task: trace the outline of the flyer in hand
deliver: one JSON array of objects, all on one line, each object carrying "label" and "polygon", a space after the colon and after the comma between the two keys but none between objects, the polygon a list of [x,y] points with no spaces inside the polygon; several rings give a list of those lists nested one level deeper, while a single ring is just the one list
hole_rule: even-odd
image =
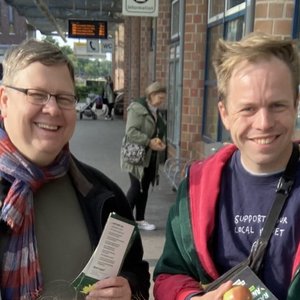
[{"label": "flyer in hand", "polygon": [[252,295],[253,300],[267,299],[270,300],[278,300],[264,284],[252,270],[247,266],[244,267],[244,268],[237,273],[233,275],[233,277],[229,279],[233,282],[233,285],[246,285],[249,289]]},{"label": "flyer in hand", "polygon": [[110,277],[118,275],[126,254],[134,239],[136,227],[134,222],[121,217],[115,213],[111,213],[107,221],[99,243],[88,263],[76,279],[72,282],[72,286],[78,291],[85,294],[89,293],[93,284],[100,280]]}]

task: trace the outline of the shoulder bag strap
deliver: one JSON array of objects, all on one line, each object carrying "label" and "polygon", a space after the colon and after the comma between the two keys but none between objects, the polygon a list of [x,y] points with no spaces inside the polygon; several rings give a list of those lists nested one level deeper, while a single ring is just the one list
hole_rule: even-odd
[{"label": "shoulder bag strap", "polygon": [[245,266],[249,266],[253,272],[258,273],[262,264],[265,252],[269,241],[287,197],[288,197],[294,182],[295,175],[299,158],[299,146],[293,143],[293,151],[283,175],[280,179],[277,186],[276,193],[276,197],[274,202],[268,215],[265,223],[263,229],[262,234],[258,241],[257,245],[252,250],[248,258],[244,260],[225,273],[217,279],[210,284],[204,291],[207,292],[216,289],[222,283],[228,280],[235,274],[245,267]]},{"label": "shoulder bag strap", "polygon": [[254,272],[258,274],[263,260],[266,249],[280,214],[293,185],[296,172],[297,168],[297,164],[299,159],[299,144],[293,144],[293,151],[286,168],[283,174],[278,183],[276,191],[276,197],[274,202],[268,215],[265,223],[263,229],[261,236],[258,241],[256,246],[251,252],[248,259],[249,261],[249,265]]}]

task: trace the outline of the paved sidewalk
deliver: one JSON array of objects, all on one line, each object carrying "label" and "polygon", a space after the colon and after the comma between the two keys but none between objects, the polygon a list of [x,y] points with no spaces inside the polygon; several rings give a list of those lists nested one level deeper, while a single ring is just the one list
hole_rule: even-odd
[{"label": "paved sidewalk", "polygon": [[[129,177],[127,173],[121,171],[119,155],[120,151],[121,141],[124,134],[125,127],[125,123],[120,117],[116,118],[112,121],[106,121],[103,116],[96,120],[89,119],[84,117],[82,120],[78,120],[76,129],[73,137],[71,141],[71,151],[81,160],[96,167],[116,182],[122,189],[126,193],[129,186]],[[173,192],[170,184],[164,174],[160,171],[160,184],[159,186],[149,190],[149,197],[146,212],[146,219],[157,226],[157,230],[148,232],[144,231],[141,232],[145,253],[144,257],[149,262],[151,274],[162,251],[164,240],[165,226],[166,220],[170,206],[175,202],[176,193]],[[152,287],[150,293],[152,296]]]}]

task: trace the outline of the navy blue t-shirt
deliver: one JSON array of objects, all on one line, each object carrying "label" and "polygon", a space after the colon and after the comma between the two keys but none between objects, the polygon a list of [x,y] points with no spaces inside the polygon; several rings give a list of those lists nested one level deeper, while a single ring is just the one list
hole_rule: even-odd
[{"label": "navy blue t-shirt", "polygon": [[[235,152],[225,169],[222,175],[222,182],[219,201],[213,247],[213,253],[218,271],[222,274],[238,263],[247,258],[253,244],[260,236],[267,215],[274,201],[276,188],[277,184],[282,172],[276,174],[264,175],[255,175],[251,174],[245,170],[241,163],[239,151]],[[259,277],[274,294],[278,299],[282,300],[287,298],[287,292],[291,278],[292,269],[294,258],[300,239],[300,166],[298,162],[297,177],[291,194],[286,203],[277,225],[271,238]]]}]

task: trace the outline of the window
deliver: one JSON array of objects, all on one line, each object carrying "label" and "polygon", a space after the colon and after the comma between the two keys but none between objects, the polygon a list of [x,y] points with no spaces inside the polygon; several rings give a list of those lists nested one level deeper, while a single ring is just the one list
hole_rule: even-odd
[{"label": "window", "polygon": [[225,39],[228,40],[234,41],[239,40],[243,37],[245,30],[244,16],[235,19],[226,23],[225,35]]},{"label": "window", "polygon": [[8,13],[9,29],[9,34],[15,34],[15,24],[14,24],[15,22],[14,11],[13,7],[9,6],[8,7]]},{"label": "window", "polygon": [[205,87],[204,120],[205,125],[203,131],[204,136],[211,140],[218,141],[218,111],[217,104],[218,98],[216,86],[216,78],[211,61],[212,63],[212,58],[213,50],[215,47],[217,40],[223,35],[224,29],[224,24],[221,23],[217,26],[212,27],[208,31],[208,47],[206,63],[207,62],[206,74]]},{"label": "window", "polygon": [[180,50],[181,44],[180,37],[180,20],[183,16],[184,12],[179,10],[184,0],[171,0],[171,21],[170,32],[171,40],[169,56],[169,65],[168,92],[167,107],[167,111],[168,133],[167,131],[168,142],[173,145],[177,150],[179,146],[181,125],[181,78],[182,80],[180,61],[181,61]]},{"label": "window", "polygon": [[180,90],[180,79],[179,75],[180,69],[179,61],[180,49],[178,44],[174,44],[170,49],[169,64],[169,75],[168,98],[168,134],[167,132],[168,139],[172,144],[176,146],[179,144],[180,132],[181,103],[180,102],[179,92]]},{"label": "window", "polygon": [[203,121],[203,130],[202,132],[204,140],[209,142],[224,141],[228,140],[230,138],[228,133],[224,128],[220,119],[217,106],[218,99],[216,78],[212,64],[212,58],[215,45],[219,38],[223,38],[232,41],[241,39],[245,33],[245,1],[235,0],[227,0],[223,1],[215,0],[210,0],[208,8],[207,50],[205,77],[204,98]]},{"label": "window", "polygon": [[293,22],[293,26],[292,37],[295,39],[300,39],[300,0],[295,0],[294,11]]},{"label": "window", "polygon": [[240,4],[244,4],[245,1],[243,0],[230,0],[228,1],[227,2],[227,9],[228,9],[238,6]]},{"label": "window", "polygon": [[225,3],[224,1],[216,0],[210,0],[209,2],[208,17],[210,21],[210,22],[216,19],[221,18],[222,18],[225,8]]},{"label": "window", "polygon": [[175,0],[173,1],[172,2],[171,19],[171,39],[173,39],[179,37],[179,0]]}]

